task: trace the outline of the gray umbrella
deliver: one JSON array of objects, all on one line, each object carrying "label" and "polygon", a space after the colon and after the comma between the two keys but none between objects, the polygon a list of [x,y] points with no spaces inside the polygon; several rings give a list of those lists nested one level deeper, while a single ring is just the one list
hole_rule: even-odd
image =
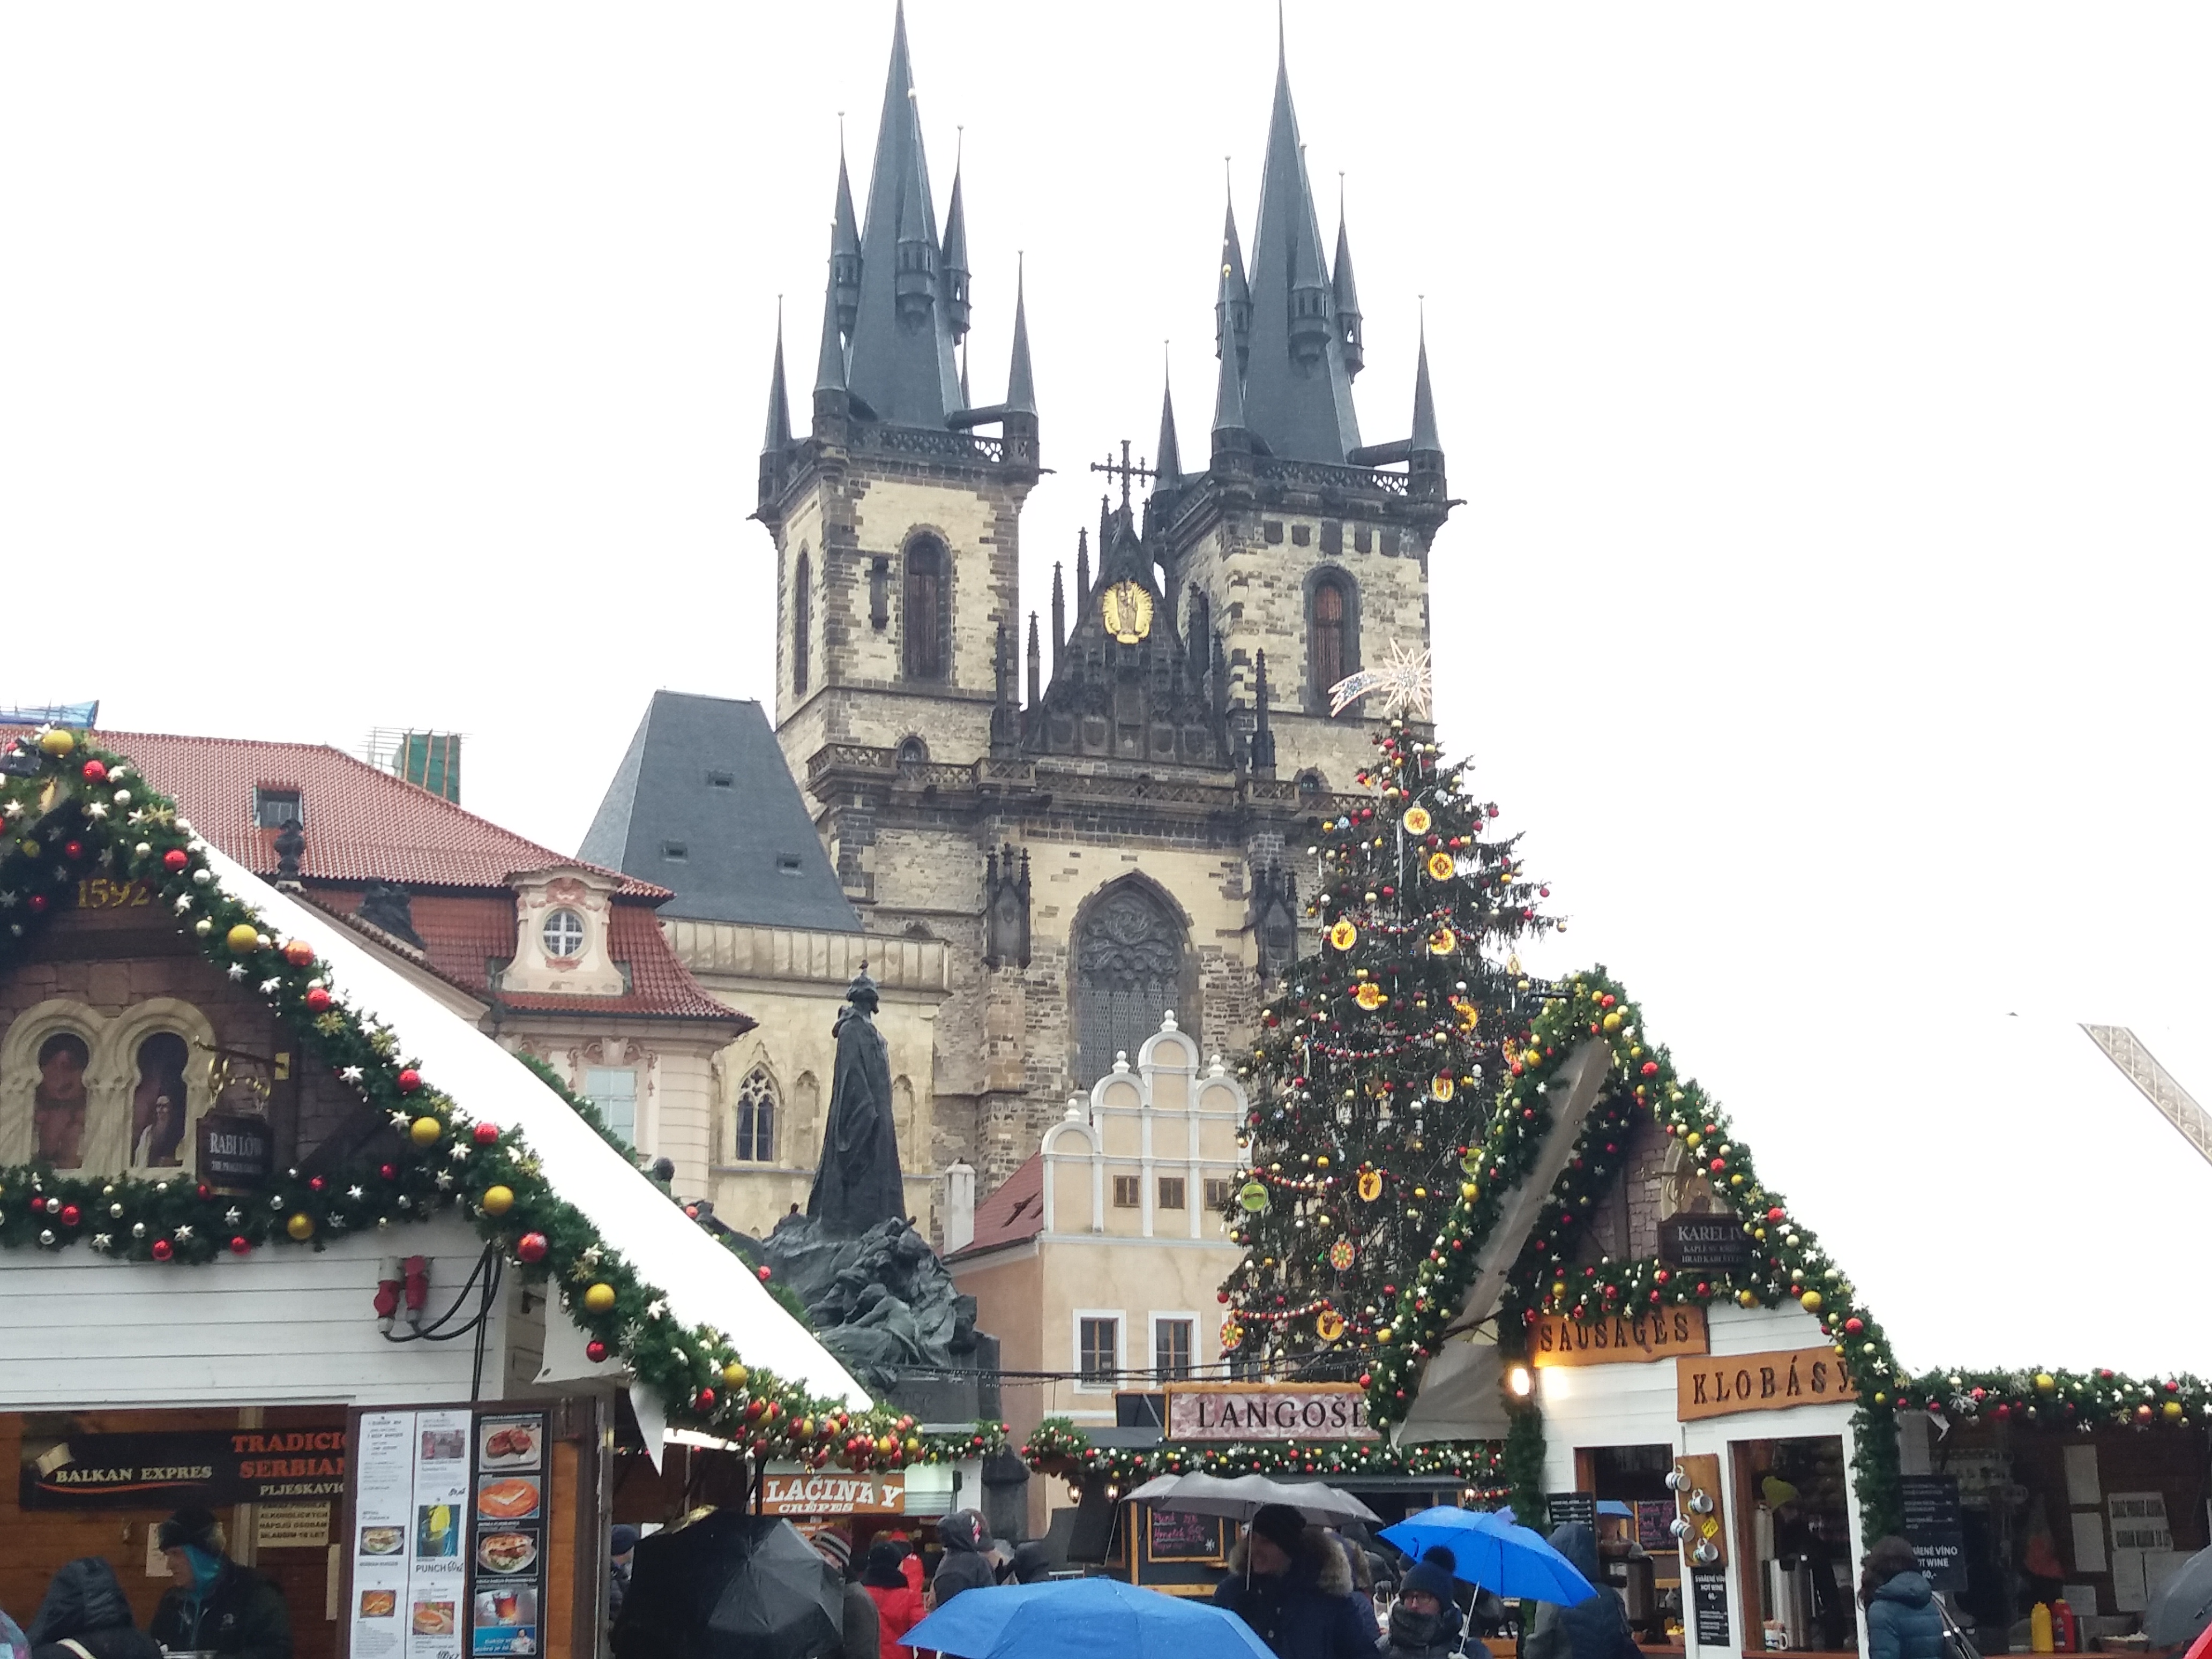
[{"label": "gray umbrella", "polygon": [[2143,1626],[2152,1645],[2173,1645],[2189,1642],[2212,1623],[2212,1548],[2194,1554],[2168,1577],[2151,1599]]},{"label": "gray umbrella", "polygon": [[1214,1516],[1249,1521],[1261,1508],[1276,1504],[1297,1510],[1307,1521],[1328,1527],[1357,1521],[1379,1522],[1380,1517],[1357,1498],[1319,1482],[1277,1482],[1258,1475],[1224,1478],[1194,1473],[1157,1477],[1128,1494],[1130,1498],[1163,1510]]}]

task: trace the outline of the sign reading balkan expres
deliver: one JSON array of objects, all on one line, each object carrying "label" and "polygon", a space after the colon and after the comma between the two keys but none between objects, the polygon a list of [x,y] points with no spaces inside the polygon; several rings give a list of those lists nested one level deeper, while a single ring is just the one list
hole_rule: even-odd
[{"label": "sign reading balkan expres", "polygon": [[241,1503],[294,1504],[330,1500],[343,1496],[347,1467],[343,1430],[218,1431],[73,1435],[21,1465],[20,1501],[24,1509],[103,1507],[225,1507]]},{"label": "sign reading balkan expres", "polygon": [[1354,1384],[1286,1386],[1231,1384],[1171,1386],[1168,1391],[1166,1437],[1170,1440],[1237,1440],[1370,1439],[1377,1437],[1366,1419],[1366,1392]]}]

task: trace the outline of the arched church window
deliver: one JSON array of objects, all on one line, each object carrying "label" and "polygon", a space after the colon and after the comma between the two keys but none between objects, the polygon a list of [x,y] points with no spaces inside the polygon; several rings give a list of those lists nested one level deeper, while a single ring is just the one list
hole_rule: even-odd
[{"label": "arched church window", "polygon": [[734,1161],[769,1163],[775,1160],[775,1132],[777,1102],[774,1084],[763,1068],[756,1067],[744,1079],[738,1091],[737,1106],[737,1127]]},{"label": "arched church window", "polygon": [[928,761],[928,751],[925,741],[918,736],[910,735],[902,741],[896,751],[897,764],[902,768],[919,767]]},{"label": "arched church window", "polygon": [[811,634],[811,559],[806,548],[802,546],[797,561],[792,611],[792,684],[794,696],[803,696],[808,690]]},{"label": "arched church window", "polygon": [[1127,881],[1107,890],[1081,919],[1075,944],[1078,1085],[1086,1087],[1112,1070],[1117,1052],[1126,1051],[1133,1060],[1142,1043],[1159,1029],[1163,1015],[1185,1003],[1182,992],[1186,945],[1182,924],[1158,896],[1144,885]]},{"label": "arched church window", "polygon": [[909,678],[934,679],[945,678],[948,624],[947,560],[945,546],[933,537],[917,537],[907,548],[904,562],[904,590],[902,621],[904,672]]},{"label": "arched church window", "polygon": [[1324,577],[1314,585],[1310,600],[1310,653],[1314,689],[1323,695],[1349,672],[1346,646],[1349,607],[1345,586],[1337,577]]}]

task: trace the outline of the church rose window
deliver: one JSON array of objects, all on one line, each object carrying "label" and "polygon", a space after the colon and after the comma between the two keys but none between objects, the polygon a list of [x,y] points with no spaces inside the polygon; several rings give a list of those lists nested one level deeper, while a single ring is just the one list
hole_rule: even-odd
[{"label": "church rose window", "polygon": [[1313,587],[1310,647],[1314,684],[1317,691],[1324,692],[1346,676],[1345,636],[1346,616],[1346,597],[1343,587],[1334,580],[1324,579]]},{"label": "church rose window", "polygon": [[1075,950],[1079,1084],[1085,1085],[1112,1071],[1117,1052],[1127,1052],[1133,1063],[1144,1042],[1159,1029],[1163,1015],[1180,1004],[1184,945],[1182,927],[1149,891],[1127,884],[1105,894],[1082,921]]},{"label": "church rose window", "polygon": [[912,542],[905,554],[905,587],[902,623],[905,673],[911,678],[942,678],[945,673],[946,591],[946,556],[943,544],[927,536]]},{"label": "church rose window", "polygon": [[564,908],[554,910],[545,919],[540,934],[548,956],[556,960],[572,960],[580,956],[585,939],[584,923],[576,912]]},{"label": "church rose window", "polygon": [[735,1161],[773,1163],[776,1097],[773,1084],[763,1070],[757,1069],[749,1074],[738,1091]]}]

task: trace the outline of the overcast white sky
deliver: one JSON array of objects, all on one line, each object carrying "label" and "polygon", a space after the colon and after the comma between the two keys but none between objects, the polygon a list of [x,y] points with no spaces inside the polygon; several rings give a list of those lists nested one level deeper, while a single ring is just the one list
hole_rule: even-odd
[{"label": "overcast white sky", "polygon": [[[1908,1178],[1887,1212],[1853,1185],[1869,1160],[1980,1188],[2019,1215],[2068,1194],[2066,1154],[1933,1170],[1915,1141],[1937,1119],[2021,1143],[2021,1099],[1972,1065],[1965,1033],[2010,1010],[2200,1028],[2208,1000],[2204,695],[2212,271],[2212,14],[2199,5],[1332,5],[1288,0],[1289,61],[1316,185],[1345,173],[1370,362],[1358,390],[1370,439],[1407,428],[1417,295],[1423,293],[1456,512],[1433,552],[1442,735],[1473,756],[1572,922],[1555,965],[1601,958],[1640,991],[1659,1035],[1755,1129],[1764,1164],[1875,1283],[1924,1270],[1935,1206]],[[890,0],[806,6],[125,6],[0,9],[0,564],[8,580],[0,702],[100,697],[108,726],[331,741],[409,722],[467,732],[465,803],[558,848],[574,848],[652,689],[768,695],[769,543],[749,514],[778,294],[805,417],[841,108],[864,174],[889,47]],[[949,193],[956,125],[965,125],[979,399],[1002,389],[1017,250],[1024,250],[1048,478],[1024,520],[1030,604],[1097,505],[1085,464],[1124,434],[1150,450],[1168,339],[1188,449],[1203,450],[1224,155],[1249,234],[1275,51],[1267,0],[1093,6],[913,0],[909,20],[935,182]],[[2092,1140],[2112,1103],[2043,1071],[2027,1086]]]}]

